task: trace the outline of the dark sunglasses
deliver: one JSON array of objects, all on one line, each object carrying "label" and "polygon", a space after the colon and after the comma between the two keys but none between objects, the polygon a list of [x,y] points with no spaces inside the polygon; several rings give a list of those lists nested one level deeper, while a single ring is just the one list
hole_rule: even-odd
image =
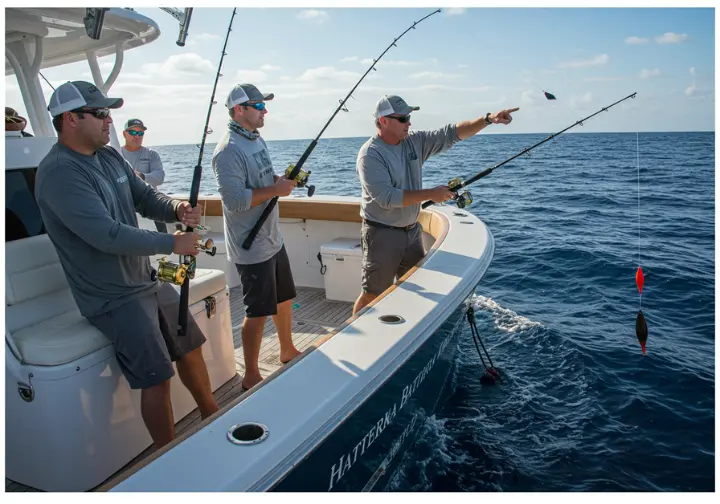
[{"label": "dark sunglasses", "polygon": [[126,130],[127,133],[132,136],[140,136],[140,137],[144,136],[145,132],[144,131],[130,130]]},{"label": "dark sunglasses", "polygon": [[110,109],[104,108],[99,109],[76,109],[71,112],[82,114],[89,114],[98,119],[105,120],[110,116]]},{"label": "dark sunglasses", "polygon": [[242,105],[244,106],[251,107],[259,111],[260,111],[264,110],[266,105],[265,102],[257,102],[259,103],[250,104],[246,103]]},{"label": "dark sunglasses", "polygon": [[410,115],[400,116],[395,116],[389,115],[391,116],[386,116],[388,117],[396,120],[403,124],[409,122],[411,117]]}]

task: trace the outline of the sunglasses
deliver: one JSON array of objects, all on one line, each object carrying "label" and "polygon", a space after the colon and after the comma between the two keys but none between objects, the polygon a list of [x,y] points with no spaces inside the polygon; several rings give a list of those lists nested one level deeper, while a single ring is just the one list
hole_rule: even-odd
[{"label": "sunglasses", "polygon": [[103,120],[107,119],[110,115],[110,109],[104,108],[99,109],[76,109],[71,112],[82,114],[89,114],[98,119]]},{"label": "sunglasses", "polygon": [[396,120],[403,124],[409,122],[411,118],[411,116],[410,115],[400,116],[395,116],[389,115],[388,118],[391,118]]},{"label": "sunglasses", "polygon": [[132,136],[140,136],[140,137],[144,136],[145,132],[144,131],[130,130],[126,130],[127,133]]},{"label": "sunglasses", "polygon": [[264,110],[266,105],[265,102],[257,102],[259,103],[250,104],[246,103],[242,106],[251,107],[259,111],[260,111]]}]

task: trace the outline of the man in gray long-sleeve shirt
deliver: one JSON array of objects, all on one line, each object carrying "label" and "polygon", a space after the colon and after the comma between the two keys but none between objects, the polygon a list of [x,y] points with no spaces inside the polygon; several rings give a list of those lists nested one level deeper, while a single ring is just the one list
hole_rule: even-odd
[{"label": "man in gray long-sleeve shirt", "polygon": [[[147,128],[140,119],[132,118],[126,122],[123,132],[125,143],[121,150],[121,154],[130,164],[137,175],[148,184],[157,189],[164,182],[165,174],[160,156],[156,151],[142,145]],[[166,233],[167,229],[166,223],[162,221],[154,221],[158,231]]]},{"label": "man in gray long-sleeve shirt", "polygon": [[223,205],[224,224],[229,258],[234,262],[240,275],[246,312],[243,322],[242,335],[245,370],[242,386],[245,390],[251,388],[263,380],[258,363],[264,325],[268,316],[272,317],[278,332],[281,362],[285,364],[300,354],[292,342],[292,300],[297,296],[289,261],[279,229],[279,209],[275,207],[261,228],[251,248],[245,251],[241,245],[272,198],[276,196],[288,196],[296,185],[295,181],[275,175],[267,146],[257,129],[264,127],[264,118],[267,113],[266,102],[274,99],[274,93],[262,94],[254,84],[237,84],[230,92],[226,101],[230,117],[227,131],[219,141],[213,154],[212,163]]},{"label": "man in gray long-sleeve shirt", "polygon": [[189,203],[170,199],[142,181],[118,152],[109,145],[110,109],[122,106],[124,100],[108,98],[94,85],[81,81],[62,83],[51,96],[49,108],[59,140],[39,164],[36,181],[36,197],[47,232],[55,247],[80,313],[112,341],[120,367],[131,388],[141,390],[141,408],[143,419],[157,448],[174,439],[174,423],[170,394],[170,378],[175,374],[172,362],[176,363],[182,381],[194,397],[204,418],[219,410],[211,391],[207,369],[200,350],[205,338],[193,318],[189,316],[187,336],[179,337],[177,331],[179,296],[171,285],[152,282],[149,256],[157,254],[197,254],[198,234],[177,232],[173,235],[139,229],[135,211],[146,217],[168,222],[179,221],[194,227],[200,223],[201,207],[192,208]]},{"label": "man in gray long-sleeve shirt", "polygon": [[418,106],[410,106],[398,95],[386,95],[377,102],[374,116],[377,133],[362,146],[357,157],[357,169],[362,186],[361,216],[363,220],[361,238],[363,252],[362,269],[362,291],[355,303],[353,313],[357,313],[393,284],[396,277],[400,278],[425,255],[422,239],[422,228],[418,222],[422,201],[442,202],[455,197],[446,185],[422,190],[422,166],[428,158],[449,148],[457,142],[473,136],[488,125],[496,123],[509,124],[512,120],[511,113],[520,109],[508,109],[469,121],[447,125],[438,130],[409,132],[411,112],[419,110]]}]

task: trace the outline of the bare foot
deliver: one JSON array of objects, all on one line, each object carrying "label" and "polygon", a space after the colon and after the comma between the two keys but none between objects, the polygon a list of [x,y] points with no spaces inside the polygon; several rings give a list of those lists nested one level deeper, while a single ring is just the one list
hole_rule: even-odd
[{"label": "bare foot", "polygon": [[302,353],[293,346],[290,350],[289,352],[280,354],[280,360],[282,364],[286,364],[295,358],[302,354]]},{"label": "bare foot", "polygon": [[254,374],[246,373],[242,381],[241,385],[244,390],[248,390],[256,385],[262,381],[263,381],[263,377],[259,374]]}]

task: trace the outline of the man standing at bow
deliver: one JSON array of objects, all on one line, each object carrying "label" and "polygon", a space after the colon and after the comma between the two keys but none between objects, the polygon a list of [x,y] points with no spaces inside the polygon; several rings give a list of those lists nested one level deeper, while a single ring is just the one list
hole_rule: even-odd
[{"label": "man standing at bow", "polygon": [[374,116],[377,133],[366,142],[359,151],[356,166],[362,186],[361,215],[362,219],[361,238],[363,252],[362,269],[362,291],[355,303],[353,313],[357,313],[401,277],[425,255],[422,239],[422,228],[418,222],[422,202],[429,200],[439,203],[455,197],[447,185],[442,185],[429,189],[422,189],[422,166],[428,158],[450,148],[455,143],[473,136],[491,124],[509,124],[512,120],[512,113],[520,109],[514,108],[486,114],[476,119],[447,125],[438,130],[409,132],[411,113],[421,107],[408,105],[400,96],[386,95],[377,102]]}]

